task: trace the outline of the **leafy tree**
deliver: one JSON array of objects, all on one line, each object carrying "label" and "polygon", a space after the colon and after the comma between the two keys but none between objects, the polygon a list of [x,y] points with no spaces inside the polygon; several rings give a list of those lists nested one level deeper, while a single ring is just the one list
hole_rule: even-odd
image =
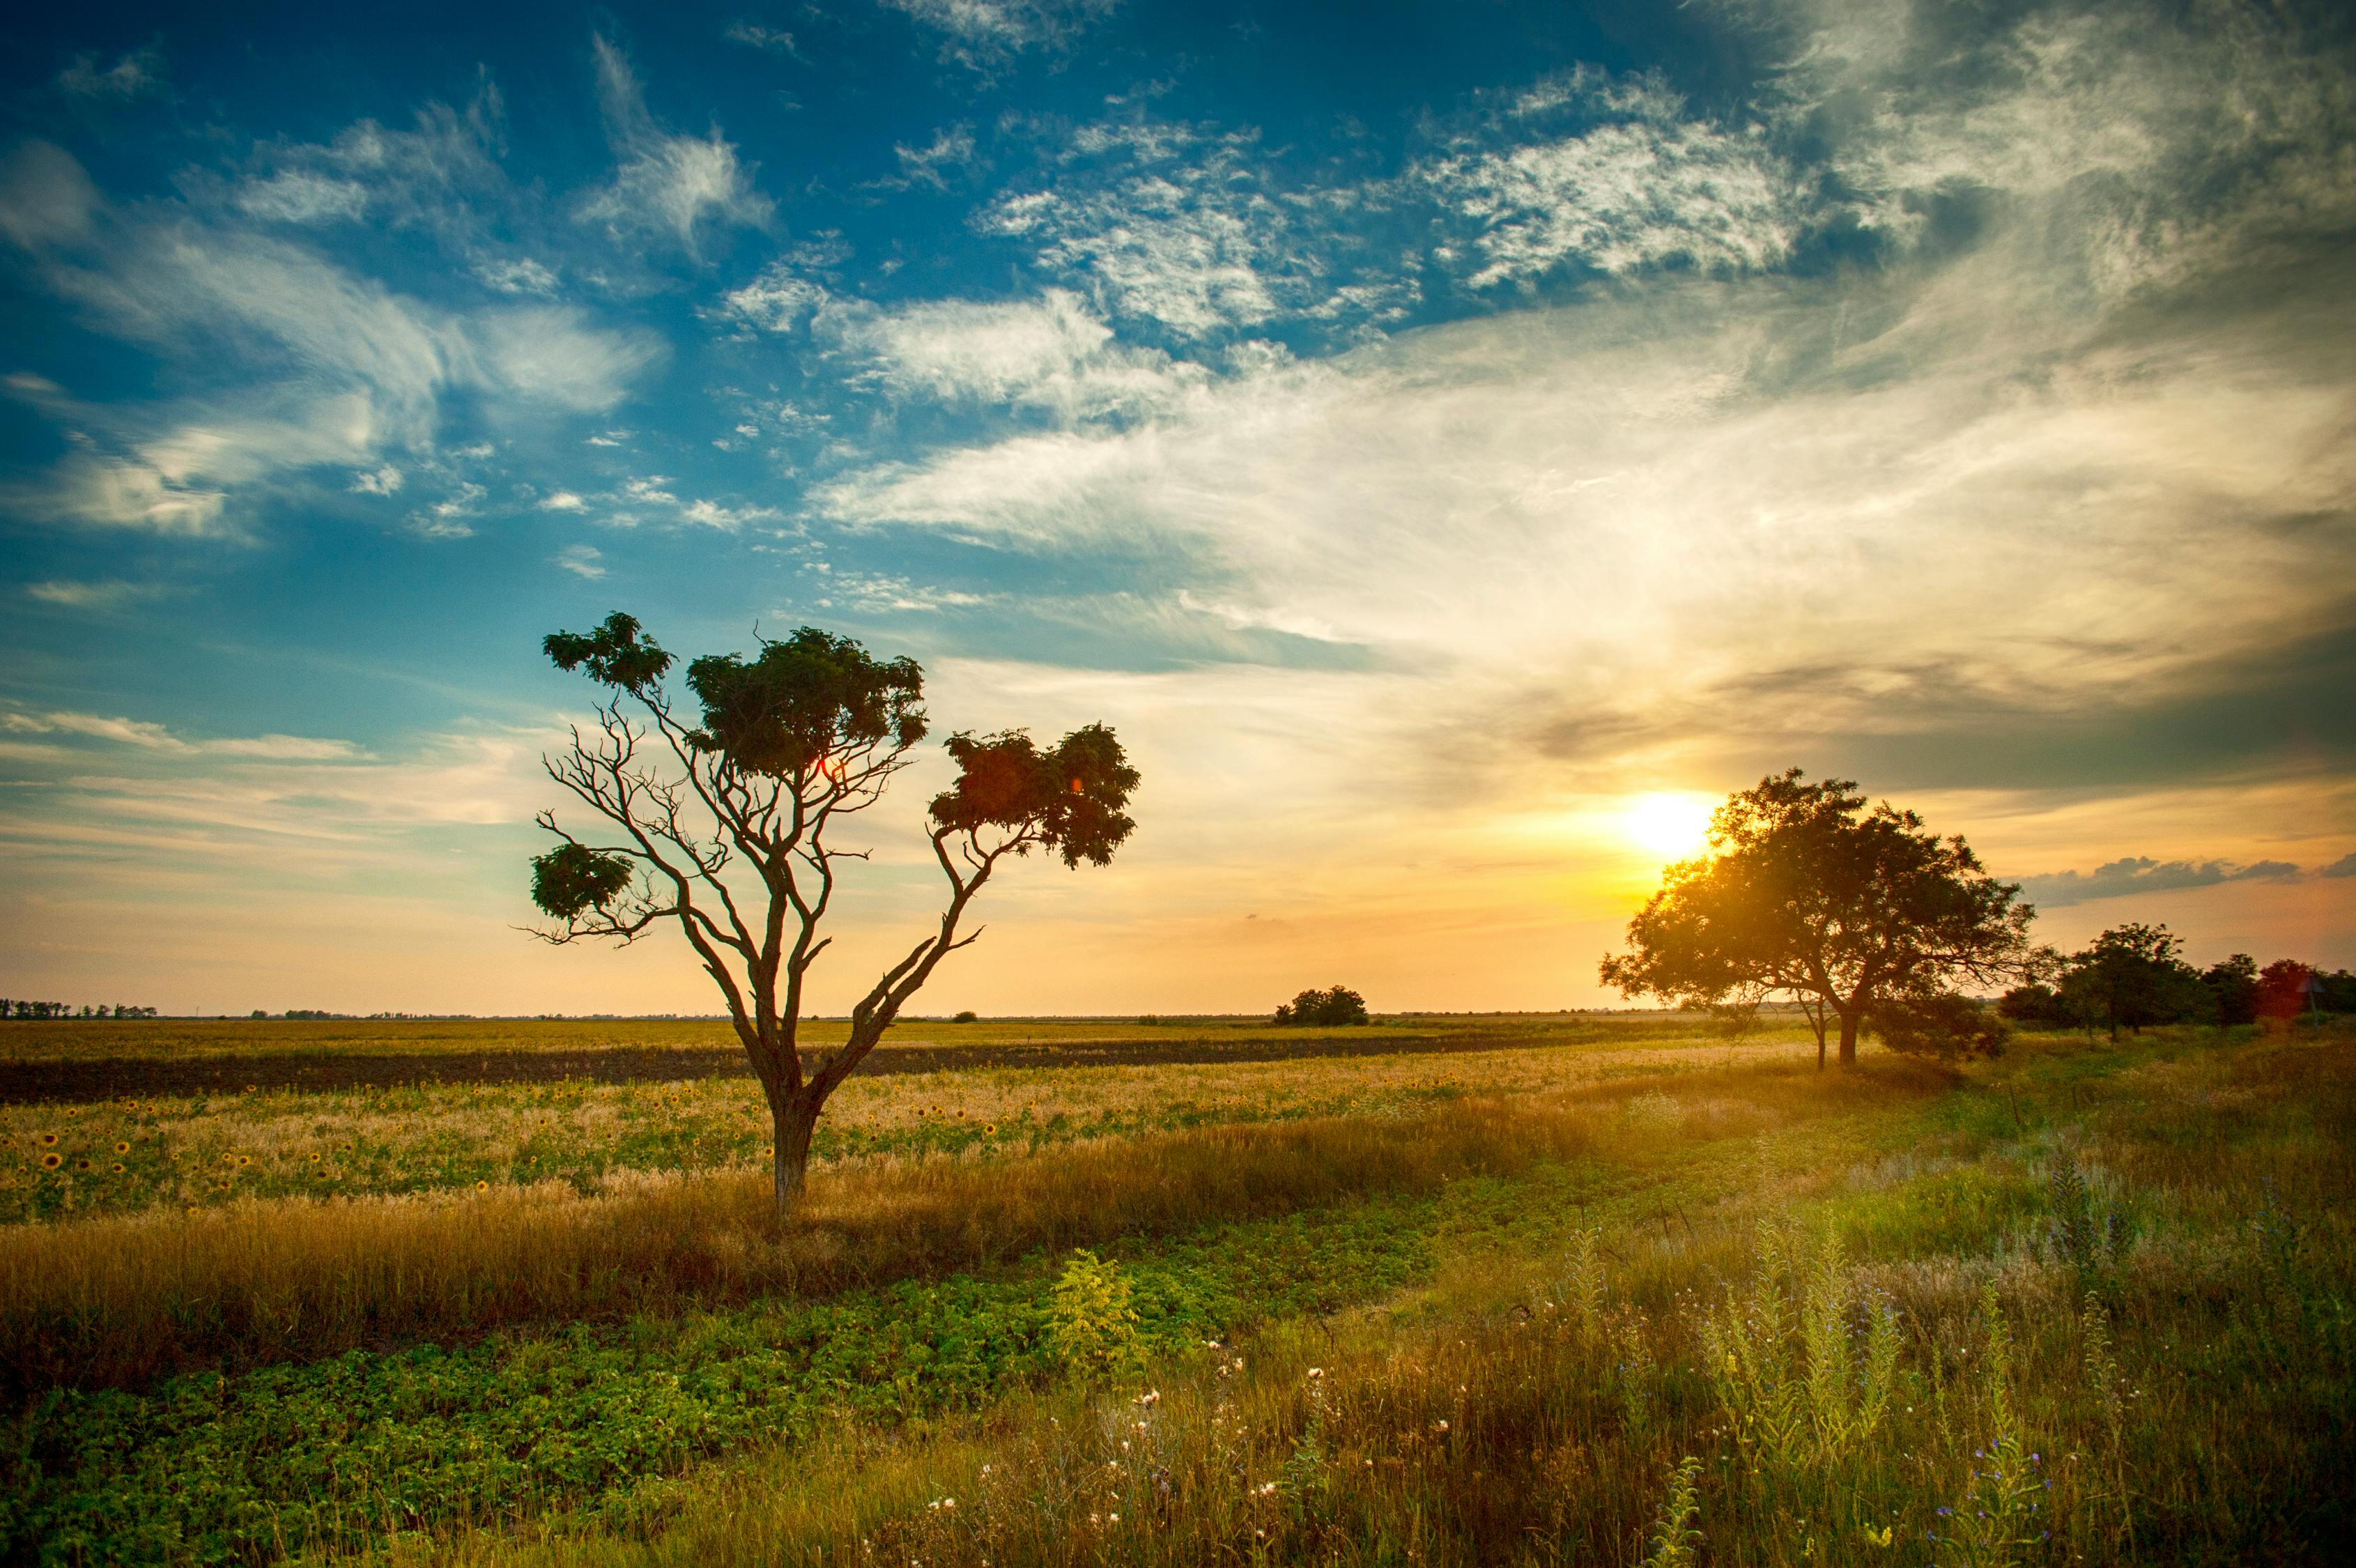
[{"label": "leafy tree", "polygon": [[1337,985],[1326,990],[1305,989],[1290,1004],[1280,1004],[1274,1015],[1274,1022],[1280,1026],[1342,1026],[1368,1024],[1369,1015],[1363,997],[1352,989]]},{"label": "leafy tree", "polygon": [[813,1132],[829,1097],[869,1053],[937,964],[979,936],[958,934],[970,904],[1004,859],[1044,851],[1071,866],[1107,864],[1135,826],[1123,810],[1139,781],[1110,729],[1093,724],[1043,749],[1022,732],[952,736],[945,744],[958,776],[928,806],[930,845],[948,891],[937,925],[885,970],[852,1011],[846,1042],[806,1071],[796,1042],[809,973],[830,940],[819,932],[832,908],[841,861],[867,856],[830,842],[833,829],[875,805],[926,734],[920,667],[911,660],[879,660],[850,639],[805,627],[747,659],[732,653],[695,659],[685,674],[701,722],[682,718],[664,682],[675,661],[628,616],[616,613],[591,633],[552,633],[543,647],[560,669],[583,671],[607,690],[592,727],[574,729],[571,748],[545,763],[550,775],[618,832],[599,843],[578,836],[543,811],[537,822],[562,841],[533,862],[532,897],[558,925],[537,933],[554,945],[599,937],[628,943],[655,929],[675,926],[719,989],[773,1115],[775,1192],[781,1213],[798,1204]]},{"label": "leafy tree", "polygon": [[1963,839],[1931,834],[1916,813],[1882,804],[1869,811],[1851,780],[1810,780],[1795,767],[1730,797],[1712,817],[1708,854],[1667,867],[1662,887],[1630,923],[1627,952],[1602,960],[1601,979],[1629,995],[1645,994],[1696,1007],[1783,994],[1799,1003],[1815,1035],[1820,1069],[1837,1021],[1842,1066],[1855,1065],[1858,1033],[1879,1003],[1939,994],[1956,984],[2024,976],[2037,965],[2025,936],[2034,910],[2019,900],[2019,887],[1992,879]]},{"label": "leafy tree", "polygon": [[2199,974],[2179,957],[2181,941],[2165,927],[2132,923],[2103,931],[2088,948],[2069,957],[2060,988],[2065,1003],[2089,1031],[2101,1024],[2115,1040],[2124,1027],[2136,1032],[2148,1026],[2177,1021],[2198,1010],[2201,995]]},{"label": "leafy tree", "polygon": [[2214,1022],[2222,1027],[2250,1024],[2258,1018],[2259,972],[2252,955],[2238,952],[2203,972],[2201,978]]}]

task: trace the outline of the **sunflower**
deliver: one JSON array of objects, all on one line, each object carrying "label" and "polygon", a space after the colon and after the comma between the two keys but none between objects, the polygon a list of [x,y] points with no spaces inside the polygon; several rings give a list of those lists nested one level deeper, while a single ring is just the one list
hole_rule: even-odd
[{"label": "sunflower", "polygon": [[998,1130],[994,1122],[985,1125],[984,1131],[986,1136],[995,1136]]},{"label": "sunflower", "polygon": [[43,1155],[41,1161],[42,1168],[53,1170],[59,1167],[62,1163],[62,1157],[55,1153],[51,1153]]},{"label": "sunflower", "polygon": [[321,1163],[322,1157],[320,1153],[314,1151],[309,1154],[308,1157],[310,1162],[316,1165]]},{"label": "sunflower", "polygon": [[116,1161],[111,1167],[112,1174],[123,1174],[125,1170],[124,1164]]},{"label": "sunflower", "polygon": [[130,1142],[119,1140],[116,1144],[114,1149],[115,1154],[119,1155],[127,1155],[131,1149]]},{"label": "sunflower", "polygon": [[252,1165],[252,1155],[240,1154],[236,1157],[236,1163],[241,1168]]},{"label": "sunflower", "polygon": [[51,1147],[57,1144],[59,1141],[59,1136],[55,1132],[39,1133],[38,1142],[45,1147]]},{"label": "sunflower", "polygon": [[478,1179],[476,1185],[476,1190],[479,1192],[488,1192],[490,1185],[487,1179]]}]

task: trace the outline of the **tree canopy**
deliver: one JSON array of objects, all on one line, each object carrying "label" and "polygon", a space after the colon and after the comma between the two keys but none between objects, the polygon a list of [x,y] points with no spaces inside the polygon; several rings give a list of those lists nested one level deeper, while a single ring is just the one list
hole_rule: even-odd
[{"label": "tree canopy", "polygon": [[1917,813],[1883,803],[1870,809],[1849,779],[1810,780],[1797,767],[1730,796],[1712,816],[1707,854],[1665,868],[1662,887],[1630,922],[1627,952],[1603,958],[1601,978],[1628,995],[1650,995],[1693,1007],[1783,996],[1799,1003],[1815,1033],[1822,1067],[1831,1026],[1837,1022],[1840,1062],[1854,1064],[1859,1031],[1876,1007],[1903,997],[1918,1004],[1963,984],[1983,984],[2026,972],[2034,963],[2026,935],[2034,911],[2019,898],[2019,887],[1990,877],[1963,837],[1933,834]]}]

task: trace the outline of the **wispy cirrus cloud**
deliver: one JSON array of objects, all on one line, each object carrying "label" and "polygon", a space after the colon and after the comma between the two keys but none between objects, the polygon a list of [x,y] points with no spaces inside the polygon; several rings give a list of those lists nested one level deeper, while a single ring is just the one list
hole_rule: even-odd
[{"label": "wispy cirrus cloud", "polygon": [[943,35],[942,56],[976,69],[986,69],[1028,48],[1058,49],[1068,46],[1086,27],[1113,13],[1120,0],[879,0],[887,8],[901,12]]},{"label": "wispy cirrus cloud", "polygon": [[697,254],[705,231],[742,226],[762,228],[769,222],[775,204],[754,186],[751,169],[741,162],[735,146],[715,131],[700,138],[662,129],[647,108],[643,89],[621,50],[602,36],[593,38],[600,101],[612,146],[621,160],[609,185],[584,199],[577,210],[582,220],[603,225],[616,236],[668,233],[688,254]]}]

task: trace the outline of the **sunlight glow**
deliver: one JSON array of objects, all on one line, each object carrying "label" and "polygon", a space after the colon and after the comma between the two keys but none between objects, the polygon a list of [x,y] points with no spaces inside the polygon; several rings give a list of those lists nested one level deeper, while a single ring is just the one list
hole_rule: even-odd
[{"label": "sunlight glow", "polygon": [[1687,858],[1699,853],[1706,845],[1708,827],[1715,801],[1706,796],[1675,793],[1651,793],[1633,799],[1622,812],[1620,831],[1630,843],[1650,853],[1675,858]]}]

